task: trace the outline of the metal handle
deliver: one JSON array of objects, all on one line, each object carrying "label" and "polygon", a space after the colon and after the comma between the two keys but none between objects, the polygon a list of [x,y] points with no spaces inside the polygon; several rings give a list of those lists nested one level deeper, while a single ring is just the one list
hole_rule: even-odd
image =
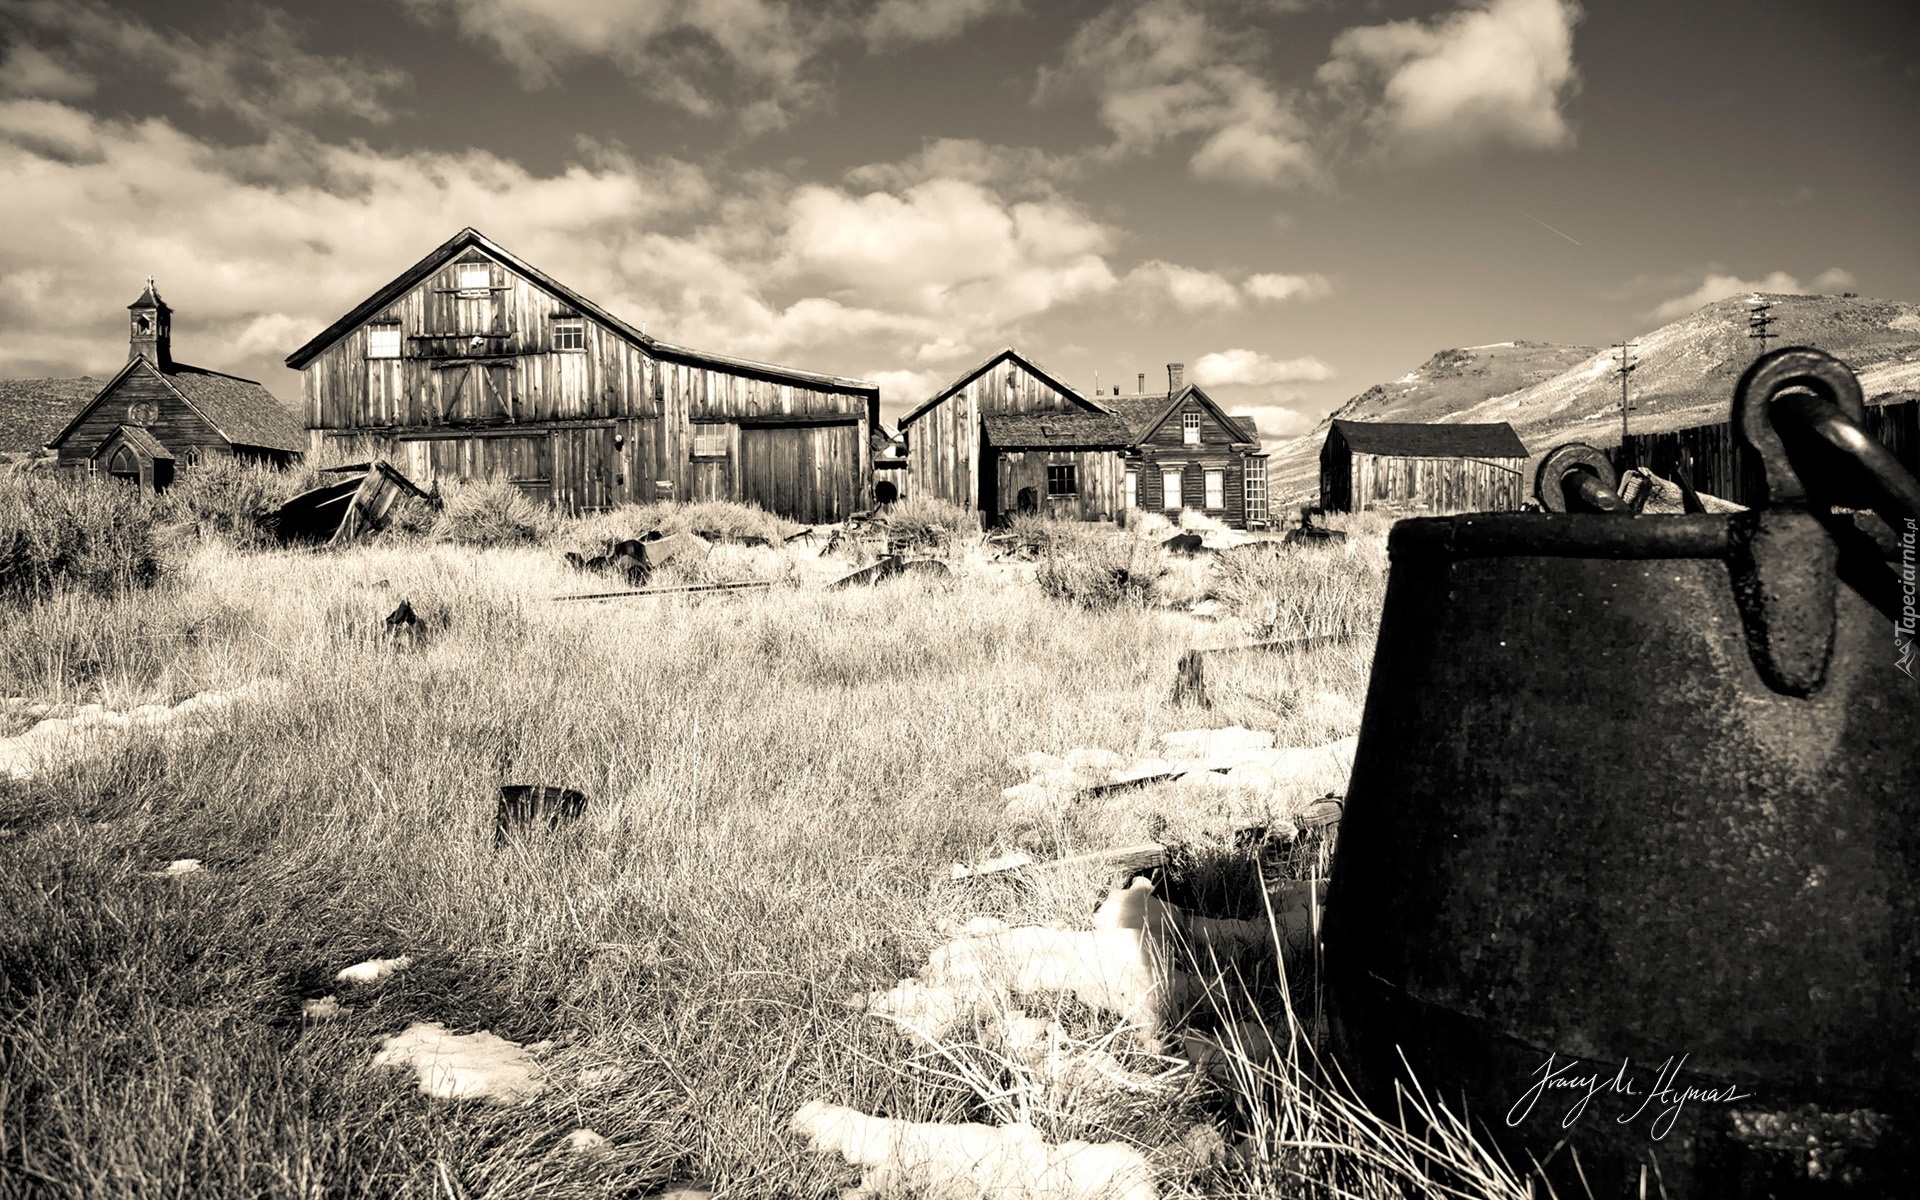
[{"label": "metal handle", "polygon": [[[1782,432],[1789,454],[1797,449],[1812,462],[1816,491],[1832,494],[1836,499],[1865,502],[1850,507],[1869,507],[1897,530],[1902,520],[1920,520],[1920,483],[1885,446],[1867,434],[1839,405],[1807,390],[1793,389],[1774,398],[1769,405],[1776,428]],[[1828,453],[1816,455],[1810,452],[1816,447]]]},{"label": "metal handle", "polygon": [[1614,469],[1604,452],[1584,443],[1575,442],[1557,447],[1543,458],[1536,474],[1535,487],[1536,497],[1546,511],[1632,514],[1632,507],[1617,493]]}]

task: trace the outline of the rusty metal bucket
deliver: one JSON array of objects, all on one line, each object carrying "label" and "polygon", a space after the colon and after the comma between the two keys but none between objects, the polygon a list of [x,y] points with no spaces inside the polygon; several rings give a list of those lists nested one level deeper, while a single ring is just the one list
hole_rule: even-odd
[{"label": "rusty metal bucket", "polygon": [[1747,513],[1645,517],[1573,511],[1406,520],[1392,530],[1386,602],[1328,901],[1325,988],[1333,1057],[1373,1105],[1389,1113],[1408,1077],[1490,1137],[1523,1172],[1537,1159],[1561,1196],[1917,1195],[1920,1098],[1920,687],[1897,661],[1903,597],[1897,546],[1833,504],[1876,508],[1904,535],[1920,489],[1886,454],[1849,438],[1862,413],[1852,372],[1820,352],[1792,348],[1762,358],[1739,383],[1734,419],[1766,464],[1770,502]]}]

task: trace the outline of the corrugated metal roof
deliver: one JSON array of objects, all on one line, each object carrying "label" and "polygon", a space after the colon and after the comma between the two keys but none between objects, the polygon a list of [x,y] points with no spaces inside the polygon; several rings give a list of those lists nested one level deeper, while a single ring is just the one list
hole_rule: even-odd
[{"label": "corrugated metal roof", "polygon": [[1407,457],[1527,458],[1529,452],[1512,427],[1508,423],[1471,424],[1445,424],[1367,422],[1334,420],[1331,429],[1339,433],[1351,451],[1368,454]]},{"label": "corrugated metal roof", "polygon": [[1086,412],[1053,412],[1032,414],[992,414],[982,418],[987,442],[996,449],[1080,448],[1095,449],[1124,449],[1132,444],[1131,432],[1124,421],[1111,414]]}]

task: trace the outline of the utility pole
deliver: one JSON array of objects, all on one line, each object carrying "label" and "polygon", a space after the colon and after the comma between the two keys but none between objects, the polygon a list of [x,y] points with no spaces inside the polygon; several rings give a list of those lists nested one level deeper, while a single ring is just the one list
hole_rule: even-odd
[{"label": "utility pole", "polygon": [[1628,434],[1628,413],[1636,407],[1630,403],[1628,386],[1629,374],[1637,368],[1638,364],[1630,361],[1630,352],[1637,348],[1638,342],[1624,341],[1613,345],[1619,353],[1619,363],[1616,372],[1621,382],[1621,396],[1620,403],[1622,427],[1622,449],[1624,453]]},{"label": "utility pole", "polygon": [[1748,322],[1749,338],[1760,341],[1760,355],[1765,356],[1767,340],[1781,336],[1771,331],[1777,319],[1771,315],[1772,303],[1764,300],[1756,293],[1751,297]]}]

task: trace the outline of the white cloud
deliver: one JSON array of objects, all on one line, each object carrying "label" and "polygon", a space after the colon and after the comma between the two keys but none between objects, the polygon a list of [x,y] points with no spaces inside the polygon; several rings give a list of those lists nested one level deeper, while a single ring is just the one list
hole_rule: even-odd
[{"label": "white cloud", "polygon": [[[340,114],[380,124],[392,118],[388,98],[408,82],[405,73],[352,56],[317,55],[300,48],[298,31],[284,14],[272,9],[258,9],[257,24],[208,40],[156,28],[125,12],[83,0],[30,0],[8,4],[7,13],[42,37],[64,40],[66,54],[104,72],[153,71],[198,111],[226,112],[259,129],[281,128],[321,114]],[[16,93],[62,99],[88,94],[87,80],[40,50],[28,50],[38,57],[38,87],[14,87]],[[68,73],[64,82],[47,74],[49,67]]]},{"label": "white cloud", "polygon": [[1334,372],[1329,366],[1311,355],[1290,359],[1277,359],[1253,350],[1237,348],[1202,356],[1193,366],[1191,380],[1202,387],[1225,386],[1261,386],[1323,381],[1333,378]]},{"label": "white cloud", "polygon": [[1126,277],[1127,291],[1132,299],[1146,296],[1163,297],[1185,312],[1194,312],[1238,308],[1241,299],[1239,289],[1222,275],[1157,260],[1150,260],[1132,269]]},{"label": "white cloud", "polygon": [[1275,302],[1290,300],[1312,300],[1330,295],[1333,290],[1330,281],[1322,274],[1291,274],[1263,273],[1252,275],[1244,281],[1243,287],[1247,295],[1257,300]]},{"label": "white cloud", "polygon": [[1687,293],[1662,302],[1645,315],[1650,319],[1671,320],[1685,315],[1714,302],[1753,293],[1794,294],[1821,294],[1849,289],[1857,282],[1851,272],[1835,267],[1823,272],[1805,286],[1794,276],[1781,270],[1755,279],[1745,279],[1732,274],[1710,272],[1698,287]]},{"label": "white cloud", "polygon": [[1318,70],[1318,81],[1348,102],[1364,105],[1364,123],[1388,144],[1414,157],[1432,157],[1500,142],[1526,149],[1558,149],[1572,144],[1573,135],[1561,107],[1579,83],[1573,56],[1573,27],[1583,14],[1573,0],[1475,0],[1431,23],[1411,20],[1348,29],[1334,40],[1331,59]]},{"label": "white cloud", "polygon": [[1021,0],[881,0],[861,28],[870,49],[877,52],[908,45],[944,41],[958,36],[970,26],[987,19],[1022,11]]},{"label": "white cloud", "polygon": [[866,164],[846,172],[846,183],[859,188],[899,191],[930,180],[947,179],[993,187],[1004,194],[1029,194],[1041,197],[1053,196],[1051,181],[1076,175],[1079,164],[1070,158],[1051,155],[1037,148],[999,145],[975,139],[931,138],[913,155],[902,161]]},{"label": "white cloud", "polygon": [[937,371],[888,369],[868,372],[864,377],[879,385],[883,409],[890,424],[897,420],[899,415],[940,391],[950,381],[951,375]]},{"label": "white cloud", "polygon": [[35,46],[22,42],[10,47],[0,65],[0,94],[61,100],[84,98],[93,94],[96,85],[93,79],[52,54]]},{"label": "white cloud", "polygon": [[1292,437],[1310,431],[1319,419],[1293,404],[1238,405],[1231,409],[1231,415],[1253,417],[1263,442],[1269,445],[1277,439]]}]

